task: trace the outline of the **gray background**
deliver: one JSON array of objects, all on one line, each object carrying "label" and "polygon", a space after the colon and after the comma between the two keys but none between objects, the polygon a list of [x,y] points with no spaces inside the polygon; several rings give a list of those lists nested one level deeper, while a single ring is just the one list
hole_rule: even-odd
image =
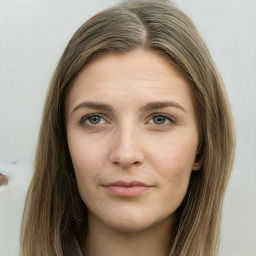
[{"label": "gray background", "polygon": [[[117,2],[112,0],[0,0],[0,171],[10,177],[9,185],[0,188],[0,256],[18,256],[20,222],[26,191],[32,174],[34,154],[44,99],[50,77],[68,41],[77,28],[87,19],[97,12]],[[221,249],[221,256],[251,256],[256,255],[256,144],[256,31],[256,0],[176,0],[175,3],[193,19],[207,42],[213,57],[224,79],[231,103],[235,118],[237,134],[237,148],[235,166],[227,192],[224,207]]]}]

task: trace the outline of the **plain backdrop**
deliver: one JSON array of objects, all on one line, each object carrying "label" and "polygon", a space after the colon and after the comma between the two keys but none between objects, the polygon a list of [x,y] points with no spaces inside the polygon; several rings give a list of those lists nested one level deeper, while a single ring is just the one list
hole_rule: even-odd
[{"label": "plain backdrop", "polygon": [[[17,256],[19,245],[19,231],[22,212],[26,193],[33,169],[33,160],[41,117],[41,113],[48,84],[54,69],[67,43],[77,28],[93,14],[119,1],[111,0],[0,0],[0,172],[8,175],[10,181],[8,185],[0,188],[0,256]],[[236,161],[225,199],[223,218],[222,239],[220,256],[256,256],[256,125],[256,0],[177,0],[173,1],[190,16],[198,27],[206,41],[213,57],[224,79],[231,103],[236,123],[237,141]]]}]

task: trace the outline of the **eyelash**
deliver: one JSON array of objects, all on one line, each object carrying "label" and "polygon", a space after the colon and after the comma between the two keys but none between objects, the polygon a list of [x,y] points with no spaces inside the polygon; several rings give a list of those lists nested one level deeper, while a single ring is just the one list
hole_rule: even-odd
[{"label": "eyelash", "polygon": [[[168,115],[161,113],[156,113],[152,115],[151,115],[149,120],[148,122],[153,119],[157,117],[161,117],[165,118],[165,120],[167,119],[170,123],[175,124],[176,124],[176,123],[175,119]],[[153,123],[156,125],[161,126],[165,126],[169,124],[157,124]]]},{"label": "eyelash", "polygon": [[[106,122],[106,119],[104,115],[99,113],[94,113],[92,114],[86,115],[80,120],[80,124],[82,124],[86,123],[86,125],[94,127],[101,125],[101,123],[97,124],[89,124],[85,122],[88,120],[92,117],[98,117],[105,120]],[[148,124],[150,120],[152,120],[157,117],[163,117],[165,119],[165,123],[167,119],[170,123],[175,124],[177,123],[175,119],[168,115],[160,113],[156,113],[151,115],[149,120],[147,122]],[[162,126],[166,126],[169,124],[160,124],[152,123],[152,125]]]},{"label": "eyelash", "polygon": [[[104,115],[97,113],[92,113],[94,114],[90,114],[85,116],[80,120],[80,124],[82,124],[86,123],[87,120],[92,117],[98,117],[105,120],[106,118],[105,119]],[[100,124],[98,124],[86,124],[90,126],[96,126]]]}]

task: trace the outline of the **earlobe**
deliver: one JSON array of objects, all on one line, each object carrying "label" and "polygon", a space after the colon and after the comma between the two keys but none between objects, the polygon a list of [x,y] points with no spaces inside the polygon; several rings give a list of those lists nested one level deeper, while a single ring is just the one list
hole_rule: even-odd
[{"label": "earlobe", "polygon": [[200,161],[194,163],[193,166],[192,170],[195,171],[199,171],[201,169],[202,165],[202,160],[198,160]]},{"label": "earlobe", "polygon": [[201,159],[203,159],[201,151],[202,145],[202,143],[199,144],[201,145],[199,145],[195,159],[195,161],[192,168],[193,171],[199,171],[202,167],[203,160]]}]

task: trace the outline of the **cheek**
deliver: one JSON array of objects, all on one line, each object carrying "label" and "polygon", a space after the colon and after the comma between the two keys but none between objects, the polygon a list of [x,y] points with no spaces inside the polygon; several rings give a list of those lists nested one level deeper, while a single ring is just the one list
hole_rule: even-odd
[{"label": "cheek", "polygon": [[80,195],[82,199],[87,206],[90,205],[90,199],[88,202],[88,198],[91,198],[96,191],[94,186],[92,186],[98,174],[97,171],[99,167],[99,156],[95,153],[98,153],[93,148],[86,146],[82,139],[78,140],[73,138],[68,141],[68,145],[74,169]]},{"label": "cheek", "polygon": [[154,168],[158,170],[159,174],[165,179],[173,185],[179,185],[188,183],[195,159],[197,148],[197,139],[189,139],[192,137],[186,138],[179,138],[178,136],[173,140],[165,140],[165,144],[160,147],[155,147],[151,154],[151,159],[153,159],[152,165],[154,165]]},{"label": "cheek", "polygon": [[68,139],[68,144],[71,157],[76,177],[80,194],[83,199],[86,203],[85,195],[89,195],[94,193],[95,187],[91,185],[94,184],[100,171],[104,165],[104,158],[105,160],[104,150],[96,143],[92,141],[89,141],[80,136],[69,136]]},{"label": "cheek", "polygon": [[74,168],[76,172],[88,172],[95,173],[103,163],[104,159],[104,149],[100,147],[100,145],[94,141],[90,141],[80,136],[73,136],[68,139],[68,144],[70,153]]},{"label": "cheek", "polygon": [[173,211],[179,207],[183,200],[187,192],[195,156],[196,148],[187,148],[185,144],[181,147],[171,147],[160,155],[160,151],[155,160],[155,166],[158,166],[158,173],[160,176],[160,184],[162,184],[163,192],[163,198],[165,203],[170,202],[169,206],[165,205],[167,209]]}]

